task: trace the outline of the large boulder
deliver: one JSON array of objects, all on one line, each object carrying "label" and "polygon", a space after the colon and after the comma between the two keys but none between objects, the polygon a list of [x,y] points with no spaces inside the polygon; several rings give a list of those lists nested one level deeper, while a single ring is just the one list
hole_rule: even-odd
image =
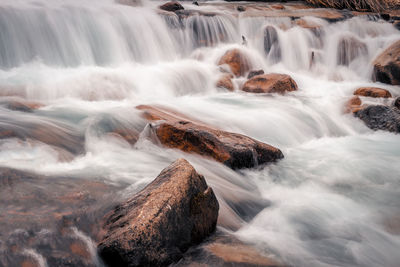
[{"label": "large boulder", "polygon": [[151,124],[151,128],[155,133],[161,144],[167,147],[179,149],[183,151],[197,154],[212,158],[234,169],[249,168],[270,162],[274,162],[284,157],[282,153],[279,149],[251,138],[243,135],[219,130],[173,110],[167,108],[142,105],[136,108],[142,111],[145,118],[151,121],[160,121],[159,123]]},{"label": "large boulder", "polygon": [[385,130],[391,132],[395,132],[400,133],[400,110],[395,107],[390,107],[382,105],[372,105],[355,112],[355,116],[363,120],[368,127],[374,130]]},{"label": "large boulder", "polygon": [[388,90],[380,88],[374,87],[364,87],[357,89],[354,93],[354,95],[359,96],[371,97],[378,98],[388,98],[392,97],[391,93]]},{"label": "large boulder", "polygon": [[106,263],[113,266],[165,266],[177,261],[190,246],[200,242],[215,230],[218,216],[219,204],[211,188],[207,184],[203,176],[199,175],[191,165],[185,159],[179,159],[161,172],[157,178],[140,192],[124,203],[118,206],[104,217],[103,236],[98,246],[99,254]]},{"label": "large boulder", "polygon": [[298,88],[296,83],[289,75],[272,73],[272,74],[257,75],[245,82],[242,88],[243,91],[254,93],[278,93],[283,94],[288,91],[296,91]]},{"label": "large boulder", "polygon": [[246,136],[214,129],[187,121],[179,121],[177,122],[164,122],[154,126],[154,130],[162,145],[172,148],[176,148],[186,152],[196,153],[205,156],[210,157],[234,169],[249,168],[262,164],[275,161],[284,157],[279,149]]},{"label": "large boulder", "polygon": [[159,8],[162,10],[173,12],[180,10],[183,10],[184,8],[179,2],[175,1],[170,1],[172,2],[168,2],[160,6]]},{"label": "large boulder", "polygon": [[374,67],[374,76],[373,74],[375,80],[381,82],[394,85],[400,85],[400,41],[397,41],[392,45],[388,48],[375,59],[373,63]]},{"label": "large boulder", "polygon": [[368,49],[365,43],[353,37],[343,37],[339,42],[337,50],[337,64],[340,65],[349,65],[353,60],[362,55],[364,55],[368,53]]},{"label": "large boulder", "polygon": [[231,49],[226,52],[221,58],[218,63],[218,65],[221,65],[228,64],[233,74],[238,77],[243,76],[250,70],[250,61],[248,57],[242,52],[238,49]]}]

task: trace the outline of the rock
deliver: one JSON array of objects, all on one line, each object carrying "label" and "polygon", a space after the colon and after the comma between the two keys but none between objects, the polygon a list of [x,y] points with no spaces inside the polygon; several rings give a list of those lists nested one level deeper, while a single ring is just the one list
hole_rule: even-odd
[{"label": "rock", "polygon": [[170,1],[172,2],[168,2],[160,6],[159,8],[162,10],[173,12],[180,10],[184,10],[184,8],[179,2],[175,1]]},{"label": "rock", "polygon": [[296,25],[298,26],[306,29],[317,30],[321,29],[322,25],[318,24],[317,23],[306,20],[303,18],[299,19],[298,18],[295,22]]},{"label": "rock", "polygon": [[364,43],[353,37],[344,37],[339,41],[337,51],[337,64],[340,65],[348,65],[356,58],[361,55],[366,54],[368,53],[368,49],[365,43]]},{"label": "rock", "polygon": [[242,88],[243,91],[254,93],[278,93],[283,94],[288,91],[296,91],[298,88],[296,82],[288,75],[282,74],[278,74],[272,73],[274,74],[269,74],[259,75],[252,78],[246,81]]},{"label": "rock", "polygon": [[374,130],[387,130],[385,131],[400,133],[400,110],[394,107],[390,107],[381,105],[372,105],[355,112],[355,116],[363,120],[368,127]]},{"label": "rock", "polygon": [[354,93],[354,95],[361,96],[379,98],[388,98],[392,97],[391,93],[388,90],[380,88],[372,87],[364,87],[357,89]]},{"label": "rock", "polygon": [[345,113],[350,113],[350,112],[354,113],[360,110],[362,102],[360,98],[358,96],[354,96],[347,102],[345,110]]},{"label": "rock", "polygon": [[268,56],[275,62],[279,61],[281,58],[281,50],[279,42],[278,34],[276,29],[274,26],[268,25],[264,30],[264,51],[267,56]]},{"label": "rock", "polygon": [[247,77],[247,79],[250,79],[254,77],[255,76],[264,74],[264,70],[260,69],[262,70],[254,70],[250,71]]},{"label": "rock", "polygon": [[222,235],[221,233],[217,233],[216,235],[210,238],[211,240],[202,246],[195,249],[185,254],[185,258],[176,265],[177,267],[184,266],[234,266],[257,267],[273,267],[282,266],[278,261],[267,257],[263,255],[251,246],[246,244],[231,236]]},{"label": "rock", "polygon": [[250,61],[246,55],[238,49],[231,49],[226,52],[221,58],[218,63],[218,65],[221,65],[225,64],[229,65],[230,68],[232,72],[236,77],[243,76],[250,70]]},{"label": "rock", "polygon": [[274,4],[276,5],[271,5],[271,8],[279,10],[282,10],[286,8],[282,5],[280,4]]},{"label": "rock", "polygon": [[191,165],[185,159],[179,159],[161,172],[157,178],[140,192],[124,203],[119,205],[115,209],[105,216],[103,230],[104,234],[98,246],[98,251],[105,263],[114,266],[165,266],[179,260],[189,247],[200,242],[215,230],[218,216],[219,205],[212,189],[208,187],[203,176],[199,175]]},{"label": "rock", "polygon": [[21,100],[11,100],[6,103],[6,107],[11,110],[19,111],[23,112],[27,112],[29,113],[44,106],[45,105],[39,104],[41,103],[32,102]]},{"label": "rock", "polygon": [[240,12],[244,12],[246,9],[244,6],[240,5],[238,7],[237,5],[237,10]]},{"label": "rock", "polygon": [[383,52],[375,59],[373,63],[374,67],[374,80],[384,83],[395,85],[400,85],[400,41],[397,41]]},{"label": "rock", "polygon": [[399,109],[400,109],[400,97],[399,97],[394,101],[393,106]]},{"label": "rock", "polygon": [[202,122],[195,120],[173,110],[167,108],[142,105],[136,108],[144,111],[143,116],[150,121],[156,121],[161,120],[166,121],[151,126],[162,145],[172,148],[176,148],[186,152],[195,153],[212,158],[234,169],[255,167],[258,164],[262,164],[275,161],[284,157],[282,152],[276,148],[243,135],[222,131],[207,125]]},{"label": "rock", "polygon": [[187,121],[179,121],[177,122],[166,122],[153,126],[156,134],[160,142],[165,146],[172,148],[176,148],[186,152],[194,153],[212,158],[220,162],[233,169],[250,168],[262,164],[276,161],[284,156],[279,149],[264,143],[262,143],[244,135],[232,133],[214,129]]},{"label": "rock", "polygon": [[122,5],[130,6],[135,7],[140,6],[142,5],[142,1],[140,0],[116,0],[115,2]]},{"label": "rock", "polygon": [[224,88],[230,91],[234,91],[234,86],[232,80],[232,75],[228,74],[225,74],[217,81],[216,86],[220,88]]}]

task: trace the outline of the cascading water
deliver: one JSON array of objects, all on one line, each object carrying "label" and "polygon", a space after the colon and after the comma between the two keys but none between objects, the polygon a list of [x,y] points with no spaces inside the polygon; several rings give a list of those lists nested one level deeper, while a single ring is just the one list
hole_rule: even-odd
[{"label": "cascading water", "polygon": [[[213,188],[220,202],[219,229],[230,233],[290,266],[398,266],[400,242],[399,218],[400,214],[400,136],[393,134],[370,130],[362,122],[343,112],[343,105],[357,87],[372,86],[372,60],[391,43],[400,39],[399,31],[390,24],[374,18],[356,17],[333,23],[320,18],[304,17],[305,22],[320,25],[317,29],[302,28],[287,17],[273,18],[254,16],[234,12],[228,4],[196,6],[186,3],[185,8],[195,10],[191,15],[179,15],[158,10],[159,2],[143,2],[141,6],[127,6],[108,1],[3,1],[0,6],[0,128],[12,128],[18,135],[0,140],[0,165],[48,175],[58,175],[71,178],[83,177],[119,185],[121,198],[139,190],[155,178],[161,170],[177,158],[183,157],[191,162]],[[152,142],[151,132],[135,106],[144,104],[161,105],[175,109],[193,118],[227,131],[241,133],[280,148],[286,157],[278,163],[242,171],[234,171],[221,164],[195,155],[161,147]],[[284,95],[253,95],[238,91],[227,92],[214,86],[219,76],[218,60],[229,48],[238,48],[250,58],[252,69],[263,69],[268,73],[273,72],[290,74],[298,84],[300,90]],[[15,229],[11,232],[0,231],[0,265],[15,262],[6,255],[8,243],[14,236],[24,235],[31,229]],[[111,126],[141,131],[140,139],[133,146],[106,133]],[[7,103],[15,98],[39,102],[44,106],[31,113],[8,110]],[[48,132],[50,137],[64,136],[65,144],[25,138],[27,129],[42,129],[45,133],[50,126],[53,130]],[[45,249],[40,246],[30,247],[28,242],[24,250],[43,266],[47,266]],[[400,94],[399,87],[378,84],[396,96]],[[234,78],[236,90],[243,84],[245,78]],[[46,229],[37,229],[37,235],[49,235]],[[74,231],[90,242],[81,229]],[[248,43],[242,46],[242,35]]]}]

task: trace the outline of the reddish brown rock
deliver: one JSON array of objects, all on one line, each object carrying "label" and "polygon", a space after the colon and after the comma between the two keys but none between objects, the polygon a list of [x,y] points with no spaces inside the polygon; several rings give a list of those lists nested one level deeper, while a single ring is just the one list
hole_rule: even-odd
[{"label": "reddish brown rock", "polygon": [[226,52],[221,58],[218,63],[218,65],[222,65],[225,64],[229,65],[230,68],[233,74],[238,77],[240,76],[244,76],[250,69],[250,61],[246,55],[238,49],[231,49]]},{"label": "reddish brown rock", "polygon": [[350,112],[354,113],[361,109],[361,105],[362,103],[361,99],[357,96],[353,96],[346,104],[345,109],[345,113],[350,113]]},{"label": "reddish brown rock", "polygon": [[375,59],[373,63],[374,67],[374,73],[373,75],[375,80],[381,82],[394,85],[400,85],[400,41],[397,41],[383,52]]},{"label": "reddish brown rock", "polygon": [[276,93],[283,94],[288,91],[296,91],[298,88],[296,82],[288,75],[282,74],[278,74],[272,73],[274,74],[269,74],[259,75],[254,77],[250,79],[243,85],[242,90],[247,92],[256,93]]},{"label": "reddish brown rock", "polygon": [[175,1],[170,1],[172,2],[168,2],[160,6],[159,8],[162,10],[174,12],[179,10],[183,10],[184,9],[182,5],[179,2]]},{"label": "reddish brown rock", "polygon": [[234,169],[249,168],[262,164],[275,161],[284,157],[282,153],[279,149],[240,134],[231,133],[213,129],[205,126],[198,125],[188,121],[180,121],[176,122],[165,122],[153,127],[158,138],[163,145],[172,148],[176,148],[186,152],[195,153],[212,158]]},{"label": "reddish brown rock", "polygon": [[304,19],[297,19],[295,22],[297,26],[299,26],[306,29],[317,30],[321,28],[323,26],[314,22],[311,22]]},{"label": "reddish brown rock", "polygon": [[271,8],[279,10],[282,10],[286,8],[282,5],[280,4],[274,4],[276,5],[271,5]]},{"label": "reddish brown rock", "polygon": [[234,86],[232,80],[232,76],[229,74],[225,74],[217,81],[216,86],[220,88],[224,88],[230,91],[234,91]]},{"label": "reddish brown rock", "polygon": [[165,266],[179,260],[189,247],[200,242],[214,231],[216,226],[219,207],[218,202],[211,188],[207,186],[204,177],[198,174],[192,166],[184,159],[179,159],[162,171],[156,179],[133,197],[117,207],[104,217],[103,236],[98,246],[99,254],[106,263],[115,266]]},{"label": "reddish brown rock", "polygon": [[343,37],[339,42],[337,50],[337,59],[338,65],[349,65],[353,60],[361,55],[366,54],[368,53],[368,49],[365,43],[353,37]]},{"label": "reddish brown rock", "polygon": [[367,97],[380,98],[388,98],[392,97],[391,93],[388,90],[380,88],[372,87],[364,87],[357,89],[354,93],[354,95]]},{"label": "reddish brown rock", "polygon": [[210,157],[234,169],[255,167],[258,164],[262,164],[275,161],[284,157],[282,152],[276,148],[243,135],[222,131],[207,125],[202,122],[194,120],[182,114],[170,109],[166,109],[162,107],[138,106],[137,108],[144,111],[144,117],[152,121],[164,120],[164,122],[151,126],[162,145],[172,148],[179,149],[186,152],[199,154],[205,156]]}]

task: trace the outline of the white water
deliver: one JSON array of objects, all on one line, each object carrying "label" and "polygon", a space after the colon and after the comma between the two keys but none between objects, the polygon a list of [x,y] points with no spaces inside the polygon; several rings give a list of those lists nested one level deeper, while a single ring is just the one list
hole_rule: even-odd
[{"label": "white water", "polygon": [[[323,26],[320,40],[312,31],[295,26],[286,18],[234,17],[222,7],[196,7],[187,2],[184,7],[219,12],[215,17],[194,16],[182,21],[182,28],[177,17],[165,17],[157,13],[157,2],[145,2],[141,8],[114,4],[110,1],[94,1],[88,6],[76,1],[0,1],[0,94],[16,94],[30,100],[38,101],[46,105],[33,113],[24,113],[0,108],[1,122],[20,126],[24,122],[43,124],[55,123],[63,132],[85,136],[85,153],[69,161],[60,161],[60,149],[38,142],[4,139],[0,141],[0,165],[52,174],[105,179],[115,182],[127,182],[132,185],[120,194],[131,194],[153,180],[162,169],[179,157],[185,157],[203,174],[216,193],[220,203],[220,227],[255,245],[262,252],[274,255],[288,265],[299,266],[397,266],[400,261],[400,236],[387,227],[387,222],[400,217],[400,135],[369,130],[362,122],[343,112],[343,106],[356,88],[371,85],[372,61],[382,50],[400,37],[399,31],[386,22],[357,18],[332,24],[316,18],[305,18]],[[139,141],[133,147],[124,141],[102,133],[102,122],[112,119],[128,128],[140,129],[146,123],[134,107],[141,104],[161,104],[225,130],[244,134],[280,148],[286,157],[282,161],[262,168],[237,172],[207,159],[154,145],[149,139],[148,129],[144,130]],[[291,74],[298,84],[300,90],[286,95],[251,95],[238,91],[231,93],[214,87],[219,75],[216,63],[226,50],[233,47],[239,48],[250,57],[254,69]],[[351,36],[366,44],[368,52],[360,54],[347,66],[337,65],[337,48],[341,38]],[[269,25],[276,27],[283,60],[277,61],[263,52],[263,28]],[[261,203],[266,200],[272,203],[248,223],[243,220],[230,203]],[[395,96],[400,94],[399,88],[380,84]],[[312,50],[316,54],[314,67],[309,68]],[[234,79],[237,89],[244,82],[244,78]],[[249,42],[246,47],[240,44],[242,34]]]}]

